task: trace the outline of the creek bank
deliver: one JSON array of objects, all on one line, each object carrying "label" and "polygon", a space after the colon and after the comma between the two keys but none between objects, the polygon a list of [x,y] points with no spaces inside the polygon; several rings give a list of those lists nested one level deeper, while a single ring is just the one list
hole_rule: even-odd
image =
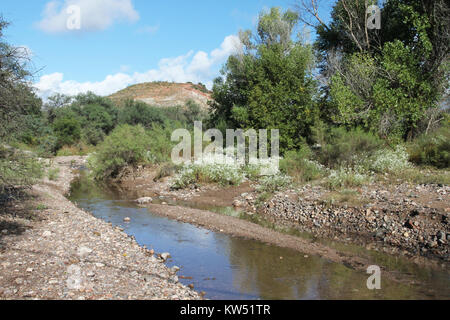
[{"label": "creek bank", "polygon": [[[154,168],[140,167],[117,182],[120,190],[131,199],[143,197],[153,197],[153,204],[164,202],[179,206],[178,212],[186,212],[186,206],[213,212],[215,207],[232,207],[257,219],[261,218],[277,226],[300,233],[307,233],[312,237],[325,242],[336,241],[364,246],[369,250],[374,249],[396,255],[402,255],[418,264],[433,265],[448,268],[450,227],[448,223],[450,218],[449,186],[439,185],[417,185],[397,182],[392,184],[378,182],[351,191],[346,200],[340,194],[319,186],[308,185],[291,190],[276,193],[272,198],[262,201],[258,199],[260,195],[250,183],[237,187],[222,188],[214,185],[199,186],[184,190],[170,190],[171,178],[167,177],[155,182],[156,172]],[[164,212],[161,207],[151,207],[159,212]],[[250,230],[246,236],[253,237]],[[205,224],[214,227],[211,221]],[[340,201],[335,201],[334,197],[340,197]],[[171,216],[177,218],[175,212]]]},{"label": "creek bank", "polygon": [[85,157],[58,157],[53,160],[53,167],[59,168],[59,178],[55,181],[44,179],[37,184],[27,193],[27,197],[3,207],[0,217],[1,232],[0,237],[0,299],[23,299],[112,300],[193,300],[202,299],[199,294],[178,282],[176,271],[167,267],[162,259],[155,257],[151,251],[139,246],[136,241],[122,231],[78,208],[64,196],[70,189],[70,184],[74,177],[73,168],[85,165]]}]

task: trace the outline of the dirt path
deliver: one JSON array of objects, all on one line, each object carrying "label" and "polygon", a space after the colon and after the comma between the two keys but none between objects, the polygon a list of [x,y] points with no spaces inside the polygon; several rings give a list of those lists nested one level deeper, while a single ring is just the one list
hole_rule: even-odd
[{"label": "dirt path", "polygon": [[43,180],[19,200],[0,208],[0,299],[145,299],[201,299],[200,295],[179,283],[175,273],[167,267],[149,251],[141,247],[123,232],[79,209],[63,196],[69,191],[70,182],[74,177],[71,166],[84,164],[84,157],[59,157],[54,159],[53,167],[61,169],[57,181]]}]

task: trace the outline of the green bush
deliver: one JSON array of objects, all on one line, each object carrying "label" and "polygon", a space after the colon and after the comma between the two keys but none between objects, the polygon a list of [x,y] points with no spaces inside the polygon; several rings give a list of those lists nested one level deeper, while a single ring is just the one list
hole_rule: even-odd
[{"label": "green bush", "polygon": [[274,193],[278,191],[282,191],[282,190],[287,188],[291,185],[292,181],[292,178],[288,176],[281,174],[280,175],[266,176],[261,178],[259,181],[257,188],[256,188],[258,192],[263,193]]},{"label": "green bush", "polygon": [[166,122],[164,126],[158,125],[154,125],[151,129],[147,130],[147,135],[149,136],[152,143],[151,148],[149,155],[153,163],[158,163],[158,164],[166,162],[170,160],[172,149],[175,144],[171,140],[171,134],[177,127],[174,123],[170,123]]},{"label": "green bush", "polygon": [[55,133],[58,138],[58,146],[59,148],[65,145],[71,145],[79,141],[81,137],[81,125],[79,120],[74,117],[67,116],[57,119],[53,124],[53,129]]},{"label": "green bush", "polygon": [[327,177],[326,185],[329,189],[334,190],[343,188],[347,188],[358,187],[363,185],[372,181],[371,177],[354,169],[342,167],[336,170],[332,170],[328,178]]},{"label": "green bush", "polygon": [[450,164],[450,126],[444,126],[435,132],[428,135],[424,135],[415,140],[410,146],[409,151],[410,157],[410,161],[418,165],[428,165],[440,168],[449,168]]},{"label": "green bush", "polygon": [[323,175],[324,169],[319,163],[310,160],[312,153],[311,149],[306,145],[297,151],[290,151],[285,154],[283,159],[280,162],[280,170],[285,174],[293,178],[293,182],[302,183],[311,181],[321,177]]},{"label": "green bush", "polygon": [[48,179],[52,181],[54,181],[58,180],[59,176],[60,170],[59,168],[50,168],[48,171]]},{"label": "green bush", "polygon": [[106,136],[104,132],[100,129],[96,127],[92,126],[88,126],[83,130],[82,135],[82,140],[87,144],[95,146],[102,142]]},{"label": "green bush", "polygon": [[145,163],[150,161],[149,156],[149,152],[151,144],[151,139],[142,126],[121,125],[116,128],[101,144],[97,146],[96,152],[89,157],[89,165],[92,170],[94,177],[99,180],[117,177],[121,170],[128,166],[134,166],[140,163]]},{"label": "green bush", "polygon": [[30,154],[25,153],[12,149],[5,148],[0,145],[0,192],[2,192],[6,189],[11,188],[31,186],[36,180],[42,177],[43,171],[43,166],[35,157]]},{"label": "green bush", "polygon": [[383,147],[384,143],[380,138],[370,132],[366,132],[359,128],[355,129],[349,131],[342,127],[339,127],[331,129],[326,139],[326,144],[321,146],[321,150],[317,152],[317,156],[320,162],[325,165],[332,168],[338,167],[345,164],[347,165],[351,165],[361,161],[361,158],[366,157]]},{"label": "green bush", "polygon": [[158,108],[150,106],[143,102],[130,100],[126,102],[124,107],[120,110],[119,115],[119,123],[121,124],[136,125],[140,124],[146,128],[150,128],[156,124],[164,124],[165,118],[162,114],[161,110]]}]

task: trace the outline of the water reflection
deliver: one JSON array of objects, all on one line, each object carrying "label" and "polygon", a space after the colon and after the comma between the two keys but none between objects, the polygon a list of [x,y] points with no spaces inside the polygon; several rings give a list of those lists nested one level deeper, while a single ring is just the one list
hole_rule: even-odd
[{"label": "water reflection", "polygon": [[[79,206],[91,212],[96,216],[124,228],[125,232],[135,237],[139,244],[152,248],[157,252],[169,251],[174,258],[168,262],[169,266],[176,265],[182,267],[179,275],[183,277],[192,277],[192,279],[180,279],[185,284],[193,283],[197,290],[207,292],[208,299],[288,299],[292,300],[309,299],[399,299],[450,298],[448,273],[438,273],[416,267],[410,268],[399,262],[400,267],[406,269],[425,284],[415,286],[401,284],[382,279],[382,291],[369,291],[366,286],[368,275],[318,257],[307,257],[298,252],[265,244],[260,242],[232,237],[154,215],[145,208],[138,207],[133,203],[122,199],[113,189],[99,186],[84,177],[73,183],[71,197]],[[391,267],[395,267],[393,260],[380,255],[379,261],[389,261]],[[131,224],[122,222],[125,217],[131,217]]]}]

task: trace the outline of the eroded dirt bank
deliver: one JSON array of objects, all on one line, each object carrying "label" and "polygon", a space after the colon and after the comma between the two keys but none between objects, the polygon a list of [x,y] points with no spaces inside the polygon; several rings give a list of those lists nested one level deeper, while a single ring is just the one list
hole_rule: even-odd
[{"label": "eroded dirt bank", "polygon": [[147,249],[142,248],[122,231],[78,208],[63,196],[69,191],[71,181],[74,177],[73,167],[84,164],[85,157],[59,157],[54,159],[53,167],[60,168],[59,177],[55,182],[45,179],[14,201],[1,206],[0,213],[0,299],[77,299],[81,300],[98,299],[201,299],[200,295],[179,283],[175,273],[167,267]]}]

